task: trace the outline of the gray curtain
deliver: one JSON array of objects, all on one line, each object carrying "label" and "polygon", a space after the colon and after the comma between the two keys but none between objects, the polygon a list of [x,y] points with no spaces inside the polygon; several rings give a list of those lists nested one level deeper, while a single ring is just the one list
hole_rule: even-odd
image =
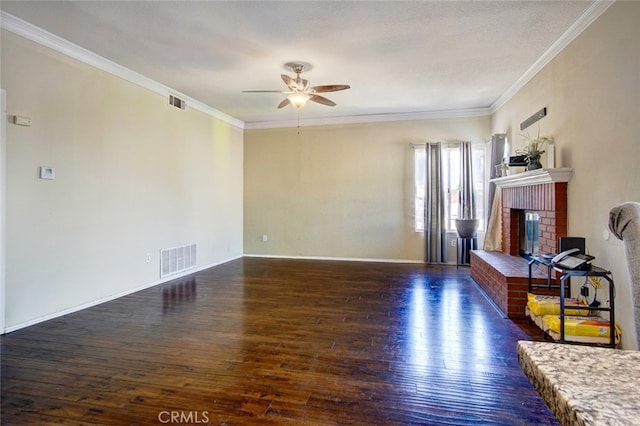
[{"label": "gray curtain", "polygon": [[445,215],[444,192],[442,178],[442,147],[440,142],[435,143],[426,143],[425,149],[426,155],[426,163],[425,198],[425,262],[432,263],[439,263],[446,262],[446,255],[445,232],[444,225]]},{"label": "gray curtain", "polygon": [[473,187],[473,177],[472,154],[471,142],[465,141],[460,143],[460,198],[458,217],[460,219],[476,219],[476,212],[475,197]]}]

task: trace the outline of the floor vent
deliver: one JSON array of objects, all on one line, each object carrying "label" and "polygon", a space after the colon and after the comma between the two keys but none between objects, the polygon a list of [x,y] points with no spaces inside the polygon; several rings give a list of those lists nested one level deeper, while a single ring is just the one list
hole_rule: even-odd
[{"label": "floor vent", "polygon": [[180,98],[173,95],[169,95],[169,105],[173,106],[182,110],[186,110],[186,100]]},{"label": "floor vent", "polygon": [[162,249],[160,255],[160,273],[161,278],[183,272],[193,268],[196,266],[196,244],[191,244],[170,248]]}]

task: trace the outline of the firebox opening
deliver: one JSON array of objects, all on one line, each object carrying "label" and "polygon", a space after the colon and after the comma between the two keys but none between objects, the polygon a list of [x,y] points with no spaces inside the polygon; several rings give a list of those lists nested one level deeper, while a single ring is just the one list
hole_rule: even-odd
[{"label": "firebox opening", "polygon": [[539,254],[540,225],[540,215],[537,211],[522,210],[519,214],[519,231],[518,235],[519,245],[519,255],[527,259],[531,257]]}]

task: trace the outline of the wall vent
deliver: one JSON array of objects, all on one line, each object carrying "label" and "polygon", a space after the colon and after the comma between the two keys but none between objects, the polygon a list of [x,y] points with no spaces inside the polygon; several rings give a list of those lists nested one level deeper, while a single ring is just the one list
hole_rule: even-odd
[{"label": "wall vent", "polygon": [[182,110],[186,110],[186,100],[180,98],[174,95],[170,94],[169,97],[169,105],[173,106]]},{"label": "wall vent", "polygon": [[190,244],[171,248],[161,249],[160,258],[160,274],[161,278],[183,272],[193,268],[196,266],[196,244]]}]

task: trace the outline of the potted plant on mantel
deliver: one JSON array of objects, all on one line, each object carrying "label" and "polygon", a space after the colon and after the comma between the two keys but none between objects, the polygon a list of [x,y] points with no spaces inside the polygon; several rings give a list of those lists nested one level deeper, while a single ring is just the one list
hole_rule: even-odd
[{"label": "potted plant on mantel", "polygon": [[522,135],[527,140],[527,144],[525,145],[524,149],[520,151],[520,155],[526,155],[527,163],[526,170],[533,170],[541,168],[540,158],[543,153],[545,153],[544,147],[545,145],[553,142],[552,137],[540,134],[540,128],[535,138],[528,135]]}]

